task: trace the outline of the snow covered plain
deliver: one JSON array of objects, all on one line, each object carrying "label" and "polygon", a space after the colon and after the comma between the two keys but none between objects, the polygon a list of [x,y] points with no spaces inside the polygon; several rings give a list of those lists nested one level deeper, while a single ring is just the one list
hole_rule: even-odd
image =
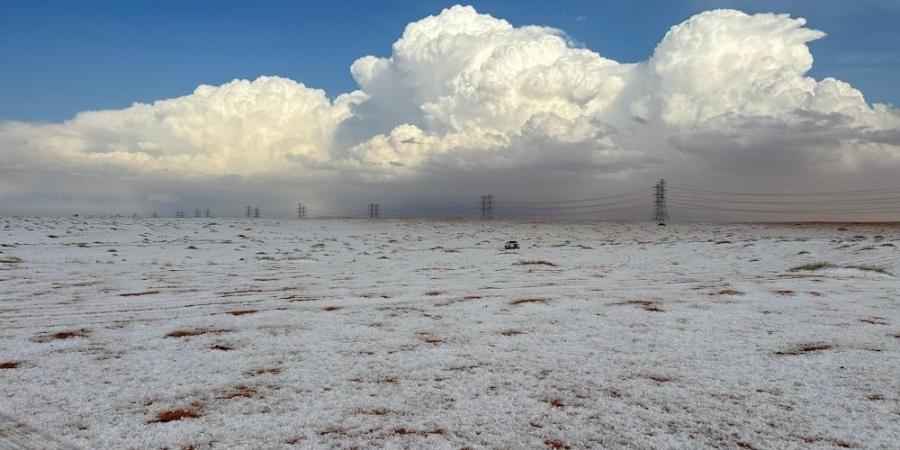
[{"label": "snow covered plain", "polygon": [[[0,222],[0,448],[463,448],[898,448],[900,425],[900,285],[895,276],[870,269],[900,272],[900,228],[888,226],[694,224],[477,222],[202,219],[9,219]],[[519,239],[521,251],[502,251],[506,239]],[[796,270],[789,269],[817,261],[835,265]]]}]

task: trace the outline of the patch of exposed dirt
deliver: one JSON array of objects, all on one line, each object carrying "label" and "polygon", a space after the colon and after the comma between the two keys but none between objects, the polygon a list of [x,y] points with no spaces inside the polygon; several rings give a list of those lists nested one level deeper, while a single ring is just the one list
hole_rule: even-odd
[{"label": "patch of exposed dirt", "polygon": [[536,265],[540,265],[544,266],[557,267],[558,265],[552,262],[543,260],[522,260],[512,264],[515,265],[521,266]]},{"label": "patch of exposed dirt", "polygon": [[524,298],[522,299],[517,299],[510,302],[510,305],[515,306],[526,304],[548,304],[550,300],[549,298]]},{"label": "patch of exposed dirt", "polygon": [[233,316],[238,316],[256,313],[258,311],[254,309],[244,309],[242,310],[234,310],[228,311],[228,315],[229,314]]},{"label": "patch of exposed dirt", "polygon": [[637,306],[647,311],[652,312],[665,312],[661,307],[659,302],[654,300],[629,300],[621,302],[611,303],[610,306]]},{"label": "patch of exposed dirt", "polygon": [[188,409],[176,409],[163,411],[156,414],[155,418],[147,422],[148,424],[157,423],[164,423],[181,420],[198,418],[202,415],[198,408],[190,408]]},{"label": "patch of exposed dirt", "polygon": [[718,295],[734,296],[743,295],[744,295],[744,292],[732,289],[719,290]]},{"label": "patch of exposed dirt", "polygon": [[271,374],[275,375],[279,374],[284,370],[280,367],[270,367],[266,368],[256,368],[245,371],[244,374],[247,376],[257,376],[265,374]]},{"label": "patch of exposed dirt", "polygon": [[665,375],[657,374],[646,374],[648,375],[644,375],[644,378],[660,383],[665,383],[674,381],[673,380],[673,378],[669,376]]},{"label": "patch of exposed dirt", "polygon": [[295,295],[290,295],[283,297],[280,299],[292,302],[300,302],[317,301],[321,299],[315,296]]},{"label": "patch of exposed dirt", "polygon": [[194,337],[206,334],[215,334],[226,333],[234,330],[228,329],[183,329],[179,330],[172,331],[166,334],[165,337],[172,338]]},{"label": "patch of exposed dirt", "polygon": [[72,330],[53,333],[46,333],[39,335],[34,339],[36,342],[43,343],[49,342],[55,340],[68,340],[68,339],[88,337],[90,334],[90,330],[86,329],[80,329],[76,330]]},{"label": "patch of exposed dirt", "polygon": [[251,398],[257,395],[257,391],[254,387],[243,385],[238,385],[233,388],[223,393],[219,398],[222,399],[247,398]]},{"label": "patch of exposed dirt", "polygon": [[21,363],[20,361],[7,361],[5,362],[0,362],[0,369],[15,369],[19,367]]},{"label": "patch of exposed dirt", "polygon": [[419,332],[421,333],[417,333],[424,342],[435,345],[440,344],[444,342],[443,340],[429,333],[423,332]]},{"label": "patch of exposed dirt", "polygon": [[121,297],[132,297],[143,296],[159,294],[162,291],[156,290],[153,290],[149,291],[136,292],[122,293],[118,295]]},{"label": "patch of exposed dirt", "polygon": [[833,345],[825,343],[810,343],[806,344],[801,344],[782,350],[774,352],[776,355],[785,356],[792,356],[832,349]]},{"label": "patch of exposed dirt", "polygon": [[544,444],[548,446],[549,448],[556,449],[566,450],[571,448],[570,446],[566,444],[561,441],[550,439],[544,440]]},{"label": "patch of exposed dirt", "polygon": [[408,429],[404,427],[397,427],[392,430],[393,434],[400,436],[415,434],[423,436],[427,436],[432,434],[441,435],[445,433],[444,429],[439,427],[428,430],[414,430]]},{"label": "patch of exposed dirt", "polygon": [[868,318],[860,319],[860,322],[878,325],[889,325],[889,323],[886,318],[880,317],[870,317]]}]

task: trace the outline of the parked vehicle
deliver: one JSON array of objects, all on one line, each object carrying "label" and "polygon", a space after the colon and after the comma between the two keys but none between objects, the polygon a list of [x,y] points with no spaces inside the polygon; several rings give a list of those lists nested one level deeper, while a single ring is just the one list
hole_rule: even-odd
[{"label": "parked vehicle", "polygon": [[519,249],[519,245],[517,241],[513,240],[512,240],[505,242],[504,249],[509,250],[515,249]]}]

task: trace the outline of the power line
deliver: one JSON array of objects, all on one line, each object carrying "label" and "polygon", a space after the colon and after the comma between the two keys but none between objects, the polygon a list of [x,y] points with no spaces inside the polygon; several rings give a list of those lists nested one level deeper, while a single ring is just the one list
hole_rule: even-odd
[{"label": "power line", "polygon": [[759,192],[716,191],[677,186],[670,186],[670,189],[674,192],[678,191],[687,193],[738,196],[768,196],[781,197],[804,196],[836,195],[840,196],[876,194],[881,193],[889,193],[900,194],[900,187],[851,190],[835,191],[805,192],[771,192],[767,193]]}]

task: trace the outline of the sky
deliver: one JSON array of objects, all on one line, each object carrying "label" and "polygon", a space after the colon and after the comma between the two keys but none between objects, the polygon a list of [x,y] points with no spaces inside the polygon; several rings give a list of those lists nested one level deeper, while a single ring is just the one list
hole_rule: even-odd
[{"label": "sky", "polygon": [[[355,210],[368,203],[442,205],[489,191],[502,198],[545,200],[583,198],[650,187],[658,178],[720,192],[864,190],[887,185],[900,166],[900,116],[892,105],[900,104],[900,1],[509,1],[485,1],[454,7],[452,2],[420,1],[269,2],[1,1],[0,39],[0,214],[127,213],[202,208],[234,212],[251,203],[276,212],[302,201],[321,211]],[[704,217],[712,212],[696,209],[684,217]]]}]

